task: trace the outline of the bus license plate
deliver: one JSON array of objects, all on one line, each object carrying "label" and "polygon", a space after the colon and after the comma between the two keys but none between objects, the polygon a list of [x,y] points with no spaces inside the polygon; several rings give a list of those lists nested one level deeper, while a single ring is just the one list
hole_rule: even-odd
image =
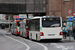
[{"label": "bus license plate", "polygon": [[54,36],[56,34],[48,34],[48,36]]}]

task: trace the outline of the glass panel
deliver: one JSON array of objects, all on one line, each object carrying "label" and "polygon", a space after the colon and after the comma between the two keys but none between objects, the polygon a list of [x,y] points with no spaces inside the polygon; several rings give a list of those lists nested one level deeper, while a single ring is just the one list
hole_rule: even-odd
[{"label": "glass panel", "polygon": [[17,3],[21,3],[22,4],[26,2],[23,0],[17,0]]},{"label": "glass panel", "polygon": [[40,31],[40,19],[32,19],[34,20],[30,20],[29,23],[29,30],[32,31]]},{"label": "glass panel", "polygon": [[0,0],[0,3],[9,3],[9,0]]},{"label": "glass panel", "polygon": [[46,4],[46,0],[42,0],[43,4]]},{"label": "glass panel", "polygon": [[35,4],[40,4],[40,0],[35,0]]},{"label": "glass panel", "polygon": [[56,18],[43,18],[42,21],[42,26],[45,27],[60,27],[61,25],[59,17],[58,19]]},{"label": "glass panel", "polygon": [[34,4],[34,0],[26,0],[26,3],[29,4]]},{"label": "glass panel", "polygon": [[40,12],[43,12],[44,11],[43,4],[41,4],[40,7]]},{"label": "glass panel", "polygon": [[35,21],[35,31],[40,31],[40,20],[38,19],[36,20]]},{"label": "glass panel", "polygon": [[0,0],[1,3],[11,3],[9,4],[0,4],[0,12],[9,13],[35,13],[33,12],[37,13],[42,12],[46,12],[46,7],[44,3],[45,3],[45,0]]},{"label": "glass panel", "polygon": [[17,3],[17,0],[9,0],[10,3]]},{"label": "glass panel", "polygon": [[26,7],[26,12],[34,12],[34,4],[27,4]]},{"label": "glass panel", "polygon": [[9,4],[0,4],[0,12],[6,12],[4,13],[9,12]]},{"label": "glass panel", "polygon": [[40,5],[39,4],[35,4],[35,12],[40,12]]},{"label": "glass panel", "polygon": [[16,4],[10,4],[9,7],[9,11],[12,12],[18,12],[18,5]]}]

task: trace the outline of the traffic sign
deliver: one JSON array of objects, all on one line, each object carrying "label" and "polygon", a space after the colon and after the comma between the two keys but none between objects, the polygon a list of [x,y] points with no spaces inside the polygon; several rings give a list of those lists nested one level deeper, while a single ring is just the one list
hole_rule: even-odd
[{"label": "traffic sign", "polygon": [[19,14],[19,18],[27,18],[27,15],[25,14]]},{"label": "traffic sign", "polygon": [[14,16],[14,18],[19,18],[19,16]]},{"label": "traffic sign", "polygon": [[20,20],[18,17],[16,20]]},{"label": "traffic sign", "polygon": [[75,12],[74,11],[73,16],[75,16]]},{"label": "traffic sign", "polygon": [[68,14],[72,14],[73,11],[70,9],[66,12],[68,12]]},{"label": "traffic sign", "polygon": [[75,15],[73,18],[74,22],[75,20]]},{"label": "traffic sign", "polygon": [[69,16],[68,21],[71,21],[71,17],[70,18]]}]

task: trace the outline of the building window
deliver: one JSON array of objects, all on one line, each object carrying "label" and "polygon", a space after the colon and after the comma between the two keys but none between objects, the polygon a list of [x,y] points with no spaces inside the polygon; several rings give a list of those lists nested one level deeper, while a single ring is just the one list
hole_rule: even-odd
[{"label": "building window", "polygon": [[72,1],[70,0],[63,0],[66,1]]}]

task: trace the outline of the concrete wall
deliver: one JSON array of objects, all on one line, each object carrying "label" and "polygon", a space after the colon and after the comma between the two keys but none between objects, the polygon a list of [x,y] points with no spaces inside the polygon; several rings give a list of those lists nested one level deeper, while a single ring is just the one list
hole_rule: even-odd
[{"label": "concrete wall", "polygon": [[0,0],[0,13],[9,13],[7,14],[13,13],[11,14],[16,13],[16,14],[19,13],[17,14],[22,13],[46,13],[45,1],[47,0]]}]

